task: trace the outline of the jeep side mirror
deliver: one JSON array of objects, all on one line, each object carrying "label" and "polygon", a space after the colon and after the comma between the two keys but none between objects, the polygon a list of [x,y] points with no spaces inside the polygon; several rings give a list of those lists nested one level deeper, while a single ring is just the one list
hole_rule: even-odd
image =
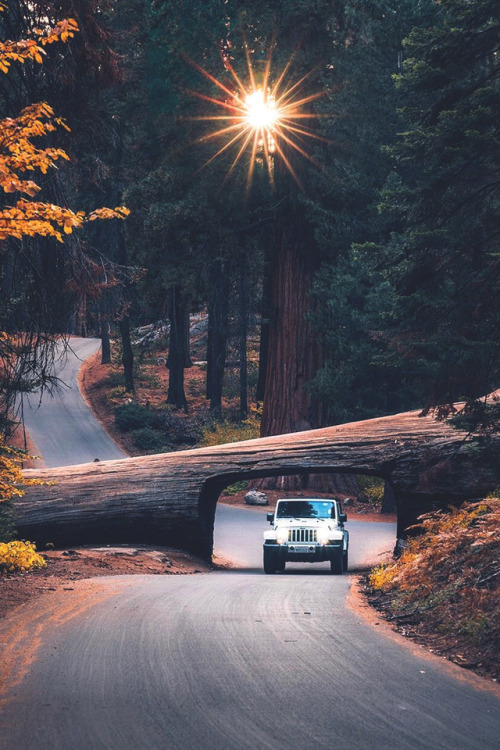
[{"label": "jeep side mirror", "polygon": [[340,512],[339,515],[339,522],[341,523],[345,523],[347,520],[347,514],[343,512]]},{"label": "jeep side mirror", "polygon": [[267,516],[267,521],[271,524],[275,523],[274,522],[274,513],[269,513],[268,511]]}]

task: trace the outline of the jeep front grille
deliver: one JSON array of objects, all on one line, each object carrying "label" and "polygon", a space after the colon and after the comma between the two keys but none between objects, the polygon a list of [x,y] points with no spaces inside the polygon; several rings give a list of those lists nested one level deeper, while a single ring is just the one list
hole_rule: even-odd
[{"label": "jeep front grille", "polygon": [[289,529],[288,542],[304,542],[306,543],[317,542],[317,529]]}]

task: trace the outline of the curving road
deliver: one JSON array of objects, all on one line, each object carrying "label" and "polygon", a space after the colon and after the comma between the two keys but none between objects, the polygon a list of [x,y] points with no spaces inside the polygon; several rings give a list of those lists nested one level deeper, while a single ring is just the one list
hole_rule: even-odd
[{"label": "curving road", "polygon": [[61,353],[55,363],[54,372],[64,384],[52,394],[44,393],[41,401],[38,394],[23,395],[23,408],[24,424],[36,446],[37,451],[47,468],[91,462],[96,458],[107,460],[124,458],[125,454],[119,449],[102,427],[87,404],[82,398],[78,386],[78,373],[83,361],[99,350],[101,344],[100,339],[70,338],[70,348]]},{"label": "curving road", "polygon": [[[385,628],[370,625],[346,604],[352,577],[330,575],[327,566],[289,565],[285,573],[266,577],[261,570],[261,538],[266,525],[264,512],[219,506],[216,519],[216,553],[234,561],[235,569],[194,576],[136,576],[95,579],[85,587],[47,596],[23,613],[23,627],[15,632],[27,649],[27,658],[19,660],[18,672],[3,706],[0,721],[0,747],[11,750],[253,750],[262,748],[308,750],[498,750],[500,731],[500,698],[458,677],[458,668],[444,667],[441,661],[386,634]],[[351,564],[359,569],[393,546],[393,524],[348,522],[351,534]]]},{"label": "curving road", "polygon": [[[265,525],[264,514],[220,506],[216,526],[219,553],[229,554],[224,539],[238,533],[242,569],[191,576],[142,576],[93,580],[87,605],[78,610],[78,616],[51,618],[50,607],[46,626],[32,625],[41,644],[27,674],[4,707],[0,728],[0,747],[19,750],[137,750],[228,750],[266,748],[367,750],[498,750],[500,700],[451,675],[438,660],[412,651],[406,643],[388,637],[345,606],[351,577],[330,576],[327,569],[297,565],[282,575],[265,576],[253,552]],[[392,525],[350,522],[354,566],[392,543]],[[66,607],[79,594],[66,591]],[[47,600],[60,604],[55,595]]]}]

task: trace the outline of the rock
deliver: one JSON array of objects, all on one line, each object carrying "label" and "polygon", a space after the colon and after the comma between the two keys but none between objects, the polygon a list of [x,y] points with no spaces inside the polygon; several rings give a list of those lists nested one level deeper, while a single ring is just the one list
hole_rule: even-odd
[{"label": "rock", "polygon": [[255,490],[251,490],[245,494],[245,503],[249,505],[267,505],[269,504],[265,493]]},{"label": "rock", "polygon": [[204,316],[197,319],[193,317],[191,318],[190,329],[190,335],[195,336],[204,333],[208,331],[208,316]]}]

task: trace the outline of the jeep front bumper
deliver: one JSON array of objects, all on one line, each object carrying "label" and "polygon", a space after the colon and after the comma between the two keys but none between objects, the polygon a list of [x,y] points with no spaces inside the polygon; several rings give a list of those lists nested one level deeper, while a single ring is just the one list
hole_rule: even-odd
[{"label": "jeep front bumper", "polygon": [[326,544],[289,542],[283,544],[279,544],[274,540],[266,540],[264,544],[265,549],[273,550],[277,560],[284,561],[311,562],[331,561],[342,552],[343,543],[342,540],[336,540]]}]

